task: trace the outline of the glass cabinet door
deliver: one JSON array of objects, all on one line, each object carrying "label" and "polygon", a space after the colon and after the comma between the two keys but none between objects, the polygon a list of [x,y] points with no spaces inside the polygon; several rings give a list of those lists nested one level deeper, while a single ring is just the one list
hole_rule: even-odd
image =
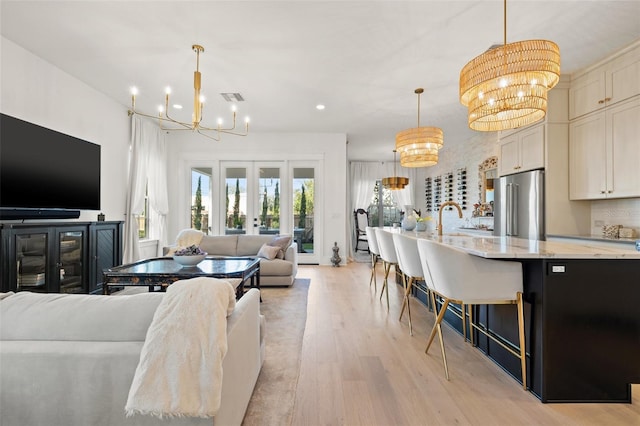
[{"label": "glass cabinet door", "polygon": [[36,292],[47,292],[47,285],[48,249],[48,232],[41,233],[19,234],[15,236],[16,254],[16,264],[17,290],[31,291]]},{"label": "glass cabinet door", "polygon": [[64,231],[58,233],[58,258],[56,263],[59,279],[59,289],[60,293],[86,293],[85,284],[86,280],[85,276],[85,269],[83,264],[85,244],[85,231]]}]

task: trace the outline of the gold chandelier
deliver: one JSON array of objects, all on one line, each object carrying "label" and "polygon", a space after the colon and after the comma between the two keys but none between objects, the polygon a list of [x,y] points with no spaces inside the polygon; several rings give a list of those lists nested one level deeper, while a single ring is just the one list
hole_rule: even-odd
[{"label": "gold chandelier", "polygon": [[391,177],[387,177],[382,179],[382,186],[390,190],[399,190],[404,189],[408,184],[410,180],[406,177],[398,177],[396,174],[396,150],[393,150],[394,156],[394,175]]},{"label": "gold chandelier", "polygon": [[438,150],[442,148],[443,144],[443,132],[440,128],[434,127],[420,127],[420,96],[425,90],[421,88],[417,88],[414,92],[418,95],[418,112],[417,127],[401,131],[396,136],[396,149],[400,154],[400,162],[403,167],[424,167],[436,165],[438,161]]},{"label": "gold chandelier", "polygon": [[553,42],[546,40],[528,40],[507,44],[507,19],[506,0],[504,0],[504,44],[492,48],[467,63],[460,73],[460,102],[468,108],[468,124],[471,129],[479,131],[496,131],[516,128],[536,122],[544,118],[547,108],[547,92],[556,85],[560,77],[560,58],[559,47]]},{"label": "gold chandelier", "polygon": [[[166,88],[165,97],[165,106],[158,106],[158,115],[154,116],[136,111],[135,104],[137,90],[134,86],[131,90],[132,100],[131,108],[128,112],[129,117],[134,114],[152,118],[157,118],[161,129],[170,131],[185,130],[194,131],[208,138],[219,141],[222,134],[229,134],[239,136],[247,136],[249,128],[249,119],[245,118],[245,127],[244,132],[235,131],[236,123],[236,110],[234,105],[232,108],[232,126],[228,128],[222,128],[222,119],[218,119],[216,127],[206,127],[201,124],[203,116],[203,109],[205,100],[201,93],[201,74],[199,70],[199,54],[204,51],[204,47],[197,45],[192,45],[192,49],[196,54],[196,69],[194,72],[194,95],[192,121],[188,123],[177,120],[169,116],[169,102],[171,91],[169,87]],[[163,127],[163,123],[170,123],[176,125],[172,127]],[[212,134],[208,134],[204,132],[212,132]]]}]

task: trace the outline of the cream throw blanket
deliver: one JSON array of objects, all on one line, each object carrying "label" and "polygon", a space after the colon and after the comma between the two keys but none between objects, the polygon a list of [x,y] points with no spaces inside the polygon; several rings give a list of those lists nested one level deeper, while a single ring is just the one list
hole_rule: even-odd
[{"label": "cream throw blanket", "polygon": [[222,362],[227,350],[226,318],[235,308],[235,291],[227,281],[213,278],[199,277],[191,279],[177,281],[168,287],[167,292],[155,313],[147,333],[125,407],[126,415],[147,414],[163,417],[213,417],[220,408],[222,376]]},{"label": "cream throw blanket", "polygon": [[193,229],[185,229],[180,231],[176,239],[176,245],[180,248],[188,247],[194,245],[199,246],[204,235],[205,234],[201,231]]}]

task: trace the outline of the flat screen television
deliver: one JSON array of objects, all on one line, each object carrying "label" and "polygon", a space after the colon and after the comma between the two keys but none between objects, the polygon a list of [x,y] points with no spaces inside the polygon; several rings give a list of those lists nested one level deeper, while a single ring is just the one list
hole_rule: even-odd
[{"label": "flat screen television", "polygon": [[4,114],[0,114],[0,218],[9,219],[52,218],[79,217],[79,210],[100,210],[100,186],[101,146],[96,144],[21,120]]}]

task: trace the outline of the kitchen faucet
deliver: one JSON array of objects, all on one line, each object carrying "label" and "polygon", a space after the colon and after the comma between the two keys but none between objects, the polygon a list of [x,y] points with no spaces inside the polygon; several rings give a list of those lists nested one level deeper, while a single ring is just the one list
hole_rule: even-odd
[{"label": "kitchen faucet", "polygon": [[464,217],[463,216],[461,208],[459,204],[453,201],[446,201],[440,205],[438,222],[437,226],[437,230],[438,236],[442,236],[443,234],[442,217],[442,212],[445,206],[454,206],[458,209],[459,215],[460,218]]}]

